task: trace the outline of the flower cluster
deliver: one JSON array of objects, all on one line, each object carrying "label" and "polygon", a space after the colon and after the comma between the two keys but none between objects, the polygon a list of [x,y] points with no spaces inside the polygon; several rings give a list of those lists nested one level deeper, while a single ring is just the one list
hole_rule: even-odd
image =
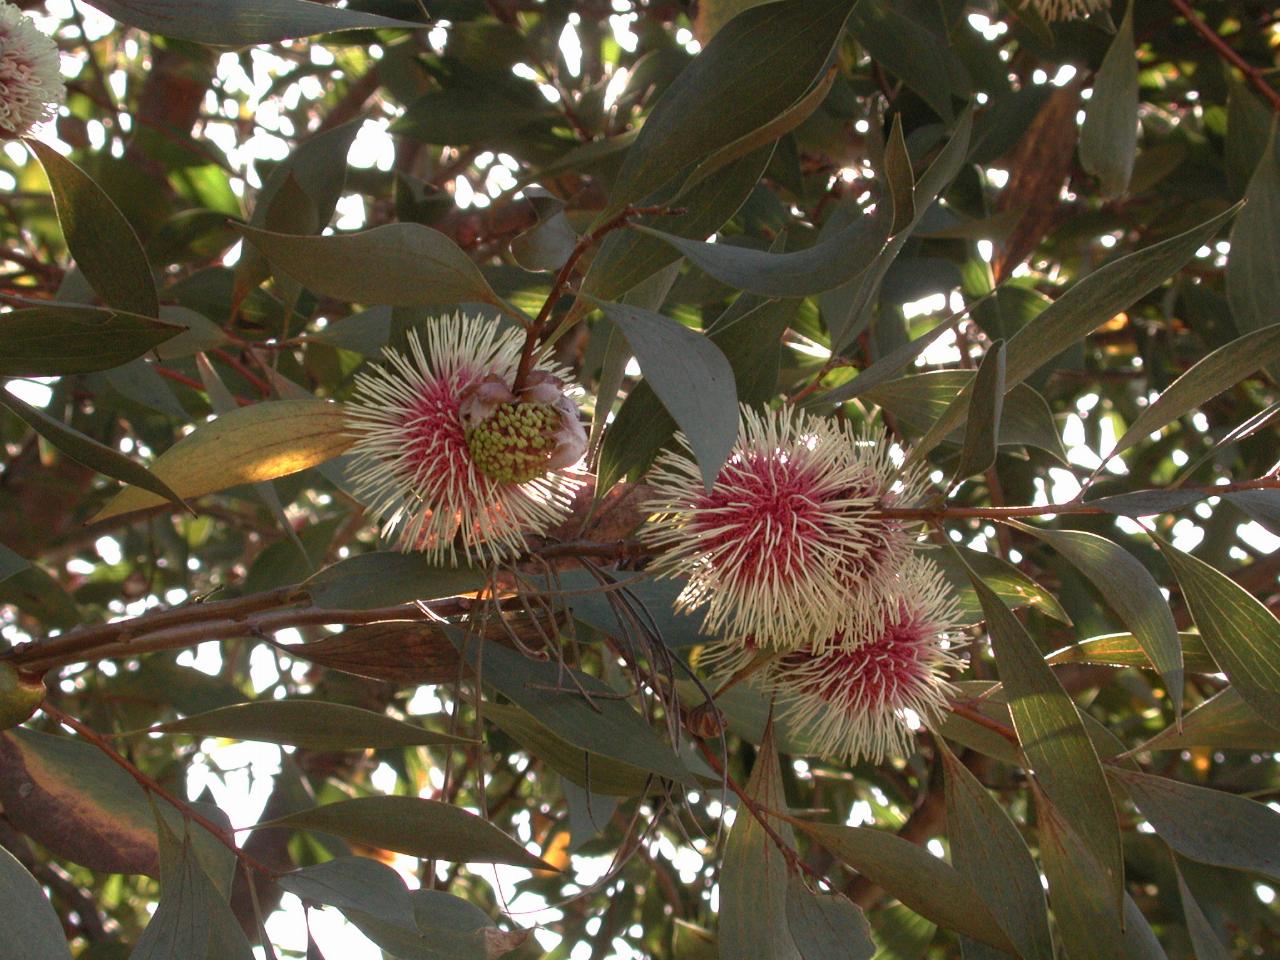
[{"label": "flower cluster", "polygon": [[677,603],[686,610],[704,610],[703,630],[720,638],[708,651],[707,661],[722,679],[742,675],[774,697],[781,717],[823,753],[878,761],[908,745],[910,720],[934,721],[950,693],[942,675],[958,665],[952,642],[958,611],[941,571],[920,553],[916,528],[882,513],[887,508],[917,503],[926,485],[920,472],[896,469],[884,439],[824,418],[780,412],[760,414],[744,408],[738,442],[709,491],[686,445],[660,457],[651,475],[653,520],[644,537],[660,554],[655,571],[688,581]]},{"label": "flower cluster", "polygon": [[1051,22],[1085,18],[1096,12],[1110,7],[1112,0],[1023,0],[1022,6],[1032,5],[1045,20]]},{"label": "flower cluster", "polygon": [[543,532],[566,519],[578,480],[571,470],[586,450],[586,436],[573,403],[564,393],[563,372],[545,364],[535,369],[517,395],[512,389],[524,334],[516,329],[504,331],[487,319],[457,315],[429,320],[425,328],[426,346],[417,330],[408,334],[409,355],[386,347],[385,365],[357,375],[354,400],[347,407],[348,428],[355,439],[348,474],[357,495],[384,523],[384,534],[395,537],[402,549],[422,551],[435,558],[495,560],[521,552],[525,534]]},{"label": "flower cluster", "polygon": [[0,137],[22,137],[36,125],[51,118],[65,98],[65,86],[61,76],[58,49],[53,40],[38,30],[34,24],[20,9],[4,0],[0,0]]}]

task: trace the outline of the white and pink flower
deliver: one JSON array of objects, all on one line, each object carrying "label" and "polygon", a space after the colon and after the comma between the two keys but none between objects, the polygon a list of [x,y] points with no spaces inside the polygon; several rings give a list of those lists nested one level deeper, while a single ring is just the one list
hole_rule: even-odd
[{"label": "white and pink flower", "polygon": [[349,475],[357,494],[384,523],[384,535],[395,538],[402,549],[422,551],[435,558],[456,560],[459,550],[466,559],[485,562],[515,555],[525,548],[525,534],[544,532],[564,520],[580,478],[571,469],[585,453],[586,436],[573,403],[565,394],[561,372],[545,364],[537,367],[519,396],[511,391],[524,335],[519,329],[501,330],[495,321],[458,315],[431,319],[425,326],[426,347],[417,331],[409,333],[409,356],[391,348],[384,349],[386,364],[357,375],[355,397],[348,405],[347,427],[356,439]]},{"label": "white and pink flower", "polygon": [[65,98],[66,90],[61,74],[59,52],[53,39],[41,32],[20,9],[4,0],[0,0],[0,137],[22,137],[38,124],[52,118]]},{"label": "white and pink flower", "polygon": [[[881,606],[878,623],[868,629],[856,629],[801,650],[774,653],[747,681],[773,697],[777,717],[798,737],[812,744],[816,753],[854,763],[864,759],[875,764],[910,753],[915,723],[935,726],[954,692],[945,676],[964,667],[958,654],[960,609],[939,567],[920,554],[909,559],[896,578],[895,595]],[[718,646],[710,655],[720,677],[728,679],[766,653],[748,642]]]},{"label": "white and pink flower", "polygon": [[744,407],[738,443],[708,493],[687,446],[660,456],[648,480],[656,495],[646,506],[655,515],[642,536],[660,555],[653,568],[661,575],[687,577],[688,585],[678,600],[682,610],[705,609],[704,631],[727,638],[751,638],[756,645],[796,650],[835,637],[840,624],[866,626],[896,587],[895,574],[913,551],[917,536],[912,525],[879,516],[878,508],[914,502],[923,486],[919,473],[898,474],[884,440],[828,419],[783,411],[758,413]]}]

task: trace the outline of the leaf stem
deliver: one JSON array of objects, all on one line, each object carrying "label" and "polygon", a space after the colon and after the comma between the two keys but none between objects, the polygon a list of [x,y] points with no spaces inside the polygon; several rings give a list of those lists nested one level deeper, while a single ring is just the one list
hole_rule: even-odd
[{"label": "leaf stem", "polygon": [[634,217],[645,216],[674,215],[685,212],[683,208],[670,208],[662,206],[642,207],[628,206],[623,211],[600,226],[579,238],[573,249],[555,277],[552,287],[533,323],[526,328],[526,336],[512,389],[517,395],[525,384],[533,368],[537,348],[546,332],[551,313],[555,305],[568,288],[578,263],[588,250],[611,232],[626,226]]},{"label": "leaf stem", "polygon": [[52,720],[71,729],[102,752],[111,760],[127,772],[143,789],[160,797],[180,812],[183,817],[199,825],[230,850],[244,866],[268,877],[275,877],[276,873],[236,845],[232,834],[201,814],[188,803],[175,796],[114,749],[103,736],[79,720],[45,701],[40,709]]}]

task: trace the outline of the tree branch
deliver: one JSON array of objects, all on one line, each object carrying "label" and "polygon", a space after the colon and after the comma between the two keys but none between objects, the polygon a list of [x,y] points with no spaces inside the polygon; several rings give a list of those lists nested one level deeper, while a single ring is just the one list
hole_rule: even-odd
[{"label": "tree branch", "polygon": [[1220,57],[1241,71],[1250,83],[1268,102],[1273,112],[1280,113],[1280,92],[1268,82],[1262,70],[1250,64],[1233,48],[1206,22],[1197,14],[1186,0],[1169,0],[1170,4],[1182,14],[1192,28],[1201,34]]}]

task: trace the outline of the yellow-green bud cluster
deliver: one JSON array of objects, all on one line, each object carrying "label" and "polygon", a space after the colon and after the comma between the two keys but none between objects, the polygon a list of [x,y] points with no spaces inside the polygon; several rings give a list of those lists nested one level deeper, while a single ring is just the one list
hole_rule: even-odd
[{"label": "yellow-green bud cluster", "polygon": [[484,474],[502,483],[525,483],[546,473],[546,464],[555,449],[555,435],[560,426],[561,414],[550,403],[501,403],[492,414],[466,434],[466,440],[475,465]]}]

